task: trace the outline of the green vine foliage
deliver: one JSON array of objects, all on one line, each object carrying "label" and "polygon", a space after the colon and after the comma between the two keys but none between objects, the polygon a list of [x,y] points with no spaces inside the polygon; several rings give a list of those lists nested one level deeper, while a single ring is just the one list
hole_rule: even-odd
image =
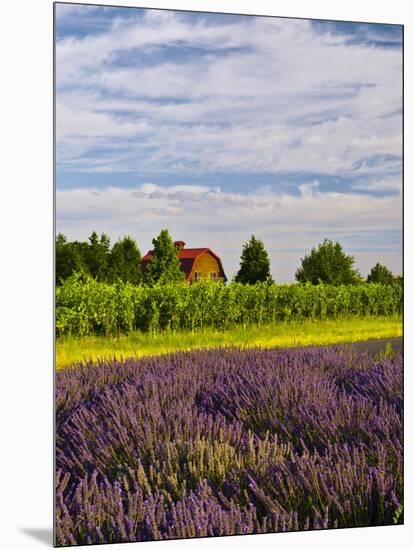
[{"label": "green vine foliage", "polygon": [[335,286],[331,285],[291,284],[279,285],[267,282],[249,285],[233,282],[228,285],[203,280],[193,284],[184,283],[171,283],[152,287],[135,285],[119,280],[111,284],[98,281],[83,274],[75,273],[56,288],[56,330],[58,336],[71,335],[85,336],[90,335],[114,335],[138,330],[148,332],[187,330],[193,331],[208,328],[226,330],[237,325],[250,326],[272,325],[283,321],[312,319],[319,320],[359,316],[385,316],[401,314],[403,301],[401,285],[364,284]]}]

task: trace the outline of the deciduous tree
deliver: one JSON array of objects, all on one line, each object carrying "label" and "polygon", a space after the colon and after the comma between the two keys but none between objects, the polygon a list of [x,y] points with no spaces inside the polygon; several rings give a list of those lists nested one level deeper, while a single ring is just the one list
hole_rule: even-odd
[{"label": "deciduous tree", "polygon": [[111,251],[109,261],[109,269],[110,277],[113,281],[119,278],[123,281],[138,284],[142,281],[142,274],[140,265],[141,259],[141,254],[134,239],[129,236],[126,236],[114,244]]},{"label": "deciduous tree", "polygon": [[85,249],[82,245],[86,244],[75,241],[73,242],[68,242],[66,237],[60,232],[56,237],[56,244],[55,248],[56,260],[56,283],[59,284],[70,276],[75,272],[84,271],[86,270],[85,259],[84,255]]},{"label": "deciduous tree", "polygon": [[371,270],[367,278],[367,283],[377,283],[387,285],[395,283],[392,272],[385,266],[377,263]]},{"label": "deciduous tree", "polygon": [[309,255],[306,255],[301,261],[301,267],[296,271],[295,276],[298,281],[304,283],[309,282],[313,284],[318,284],[321,282],[334,285],[349,284],[358,284],[360,280],[360,274],[353,266],[355,261],[353,256],[345,254],[342,247],[339,242],[334,243],[326,238],[317,248],[313,247]]}]

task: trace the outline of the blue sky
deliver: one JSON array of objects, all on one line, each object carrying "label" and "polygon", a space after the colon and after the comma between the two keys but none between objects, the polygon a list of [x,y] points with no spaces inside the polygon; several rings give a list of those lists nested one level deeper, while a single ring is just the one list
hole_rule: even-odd
[{"label": "blue sky", "polygon": [[151,239],[166,226],[175,239],[185,240],[188,246],[210,246],[221,256],[229,278],[237,271],[242,244],[253,234],[262,239],[271,257],[272,271],[277,282],[291,281],[302,256],[325,237],[340,241],[347,252],[353,254],[363,276],[378,261],[401,273],[402,115],[402,27],[395,25],[351,23],[60,4],[56,4],[57,228],[72,239],[86,239],[93,229],[109,234],[113,242],[127,233],[135,237],[143,253],[151,246]]}]

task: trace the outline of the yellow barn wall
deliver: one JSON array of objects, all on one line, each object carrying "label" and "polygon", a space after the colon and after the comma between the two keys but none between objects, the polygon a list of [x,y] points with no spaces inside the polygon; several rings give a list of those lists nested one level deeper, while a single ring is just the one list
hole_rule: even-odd
[{"label": "yellow barn wall", "polygon": [[200,257],[196,260],[192,275],[191,276],[190,281],[195,281],[195,272],[201,272],[202,279],[210,279],[210,272],[216,272],[219,279],[222,275],[218,262],[210,253],[206,252]]}]

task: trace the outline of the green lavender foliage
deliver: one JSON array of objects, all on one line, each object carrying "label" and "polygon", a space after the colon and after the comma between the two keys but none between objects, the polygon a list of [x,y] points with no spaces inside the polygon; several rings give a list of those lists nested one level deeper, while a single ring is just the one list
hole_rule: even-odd
[{"label": "green lavender foliage", "polygon": [[173,283],[151,287],[133,285],[122,281],[112,284],[97,281],[83,274],[74,274],[56,289],[56,327],[58,336],[71,335],[115,335],[120,331],[125,334],[135,330],[147,332],[186,330],[199,330],[205,328],[225,330],[237,325],[271,325],[282,321],[311,319],[320,320],[354,316],[394,315],[402,312],[402,288],[398,285],[365,284],[361,285],[309,285],[294,284],[278,285],[267,282],[245,285],[234,282],[228,285],[206,281],[193,284]]}]

